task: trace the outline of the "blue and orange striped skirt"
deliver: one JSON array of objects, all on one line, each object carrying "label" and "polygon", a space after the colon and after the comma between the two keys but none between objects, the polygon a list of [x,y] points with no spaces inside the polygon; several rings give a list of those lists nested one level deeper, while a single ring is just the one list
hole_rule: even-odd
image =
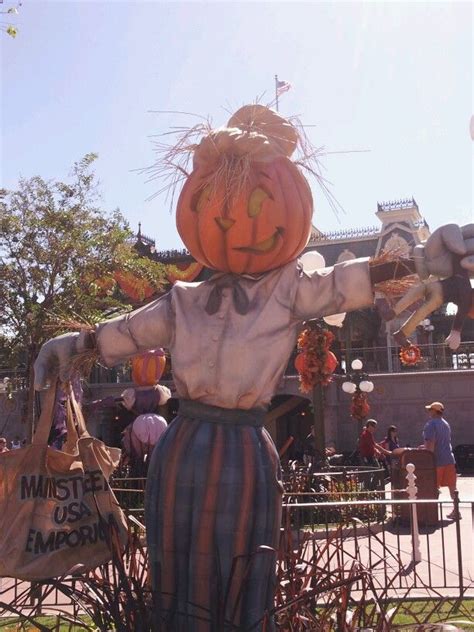
[{"label": "blue and orange striped skirt", "polygon": [[263,426],[264,410],[243,411],[222,409],[189,401],[181,402],[179,414],[163,435],[153,453],[148,473],[146,500],[147,537],[155,605],[157,630],[165,632],[224,632],[232,630],[261,629],[265,617],[267,630],[274,629],[266,615],[273,607],[276,567],[276,552],[280,533],[282,491],[279,460],[273,441]]}]

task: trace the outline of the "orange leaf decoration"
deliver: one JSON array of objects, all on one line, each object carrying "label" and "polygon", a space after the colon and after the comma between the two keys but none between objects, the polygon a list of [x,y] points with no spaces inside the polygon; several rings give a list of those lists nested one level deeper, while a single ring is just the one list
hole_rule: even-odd
[{"label": "orange leaf decoration", "polygon": [[367,394],[365,392],[357,391],[352,395],[351,408],[351,417],[357,420],[361,421],[365,419],[368,415],[370,411],[370,407]]},{"label": "orange leaf decoration", "polygon": [[142,301],[152,296],[155,291],[152,285],[144,278],[140,278],[134,275],[133,273],[125,271],[117,271],[114,275],[122,291],[130,298],[136,301]]},{"label": "orange leaf decoration", "polygon": [[335,356],[329,349],[331,344],[334,339],[334,335],[329,331],[319,326],[313,327],[304,330],[300,335],[298,339],[298,349],[300,352],[296,357],[294,363],[299,374],[300,382],[300,390],[305,393],[311,391],[316,385],[320,384],[324,386],[328,385],[332,379],[332,374],[337,366],[338,362]]}]

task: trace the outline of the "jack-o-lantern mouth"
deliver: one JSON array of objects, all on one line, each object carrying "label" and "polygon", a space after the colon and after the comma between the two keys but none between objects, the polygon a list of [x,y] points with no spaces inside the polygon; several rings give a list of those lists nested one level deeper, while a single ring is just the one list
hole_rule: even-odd
[{"label": "jack-o-lantern mouth", "polygon": [[277,227],[275,233],[270,237],[252,246],[247,246],[235,247],[234,249],[242,252],[246,252],[254,254],[266,254],[270,252],[277,246],[278,240],[281,236],[282,238],[285,232],[283,227]]}]

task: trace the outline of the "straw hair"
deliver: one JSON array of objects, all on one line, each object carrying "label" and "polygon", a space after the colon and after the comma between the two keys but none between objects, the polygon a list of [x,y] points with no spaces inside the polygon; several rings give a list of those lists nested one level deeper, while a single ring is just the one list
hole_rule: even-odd
[{"label": "straw hair", "polygon": [[[404,294],[415,284],[419,282],[419,277],[415,274],[411,274],[401,278],[388,280],[374,284],[374,290],[385,295],[390,304],[393,304],[393,299],[399,297]],[[400,248],[396,248],[391,250],[382,250],[378,256],[370,258],[369,263],[371,267],[383,264],[388,262],[395,261],[399,262],[402,267],[406,256]]]},{"label": "straw hair", "polygon": [[[201,122],[189,127],[174,127],[168,132],[158,135],[153,142],[156,160],[152,165],[139,171],[148,174],[147,182],[158,180],[162,185],[150,198],[166,193],[172,209],[178,191],[192,171],[199,169],[203,176],[200,186],[200,191],[208,187],[211,195],[218,189],[225,189],[228,203],[248,186],[252,163],[270,161],[278,156],[291,157],[294,164],[314,177],[336,216],[345,211],[331,192],[329,183],[322,174],[321,158],[327,153],[324,147],[314,147],[307,137],[302,125],[297,117],[285,118],[270,108],[257,103],[240,107],[230,118],[224,127],[214,128],[210,119],[201,118]],[[194,113],[175,112],[196,117]],[[175,139],[167,143],[168,138]]]}]

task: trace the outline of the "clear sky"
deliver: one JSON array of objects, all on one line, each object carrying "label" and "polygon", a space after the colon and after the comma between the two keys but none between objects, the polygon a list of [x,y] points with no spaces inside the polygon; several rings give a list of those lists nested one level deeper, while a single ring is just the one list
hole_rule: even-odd
[{"label": "clear sky", "polygon": [[300,115],[314,144],[335,152],[365,149],[366,153],[331,154],[325,160],[326,176],[333,184],[333,192],[346,211],[338,220],[315,185],[315,225],[322,230],[377,225],[376,202],[414,196],[432,229],[442,223],[473,221],[472,142],[469,135],[469,120],[472,113],[473,10],[470,2],[245,2],[48,2],[24,0],[16,23],[20,31],[16,41],[0,33],[2,108],[1,185],[13,189],[20,175],[65,178],[72,163],[91,150],[100,153],[97,165],[106,210],[119,206],[134,228],[141,220],[143,232],[157,239],[157,248],[172,248],[181,245],[165,198],[146,200],[160,186],[134,171],[153,162],[151,135],[166,131],[170,125],[187,125],[195,120],[181,115],[151,114],[150,110],[184,111],[211,116],[217,126],[227,121],[227,112],[264,94],[262,103],[273,100],[275,74],[292,84],[292,89],[281,97],[280,112]]}]

